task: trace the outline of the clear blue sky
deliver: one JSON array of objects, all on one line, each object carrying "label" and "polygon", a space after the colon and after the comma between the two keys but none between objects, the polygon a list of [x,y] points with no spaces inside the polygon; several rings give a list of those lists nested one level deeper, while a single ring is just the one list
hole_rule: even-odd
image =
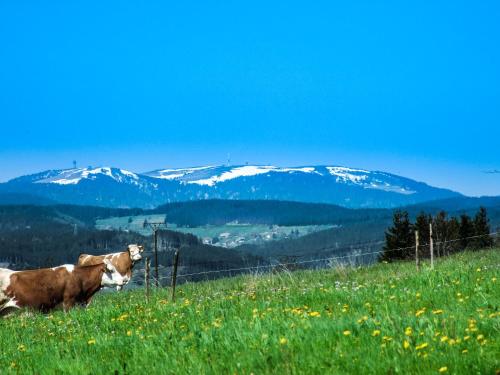
[{"label": "clear blue sky", "polygon": [[159,168],[225,163],[228,152],[233,163],[269,163],[278,165],[337,164],[392,172],[472,195],[500,195],[500,173],[484,173],[500,169],[500,7],[499,1],[421,1],[417,2],[387,1],[306,2],[230,1],[169,2],[87,1],[1,1],[0,9],[0,180],[49,168],[70,167],[74,158],[81,165],[113,165],[139,172]]}]

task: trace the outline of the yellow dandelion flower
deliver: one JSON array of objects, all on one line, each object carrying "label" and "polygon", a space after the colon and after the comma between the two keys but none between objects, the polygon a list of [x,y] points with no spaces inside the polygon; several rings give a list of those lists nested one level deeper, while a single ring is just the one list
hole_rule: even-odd
[{"label": "yellow dandelion flower", "polygon": [[496,277],[492,277],[491,280],[492,282],[496,282],[497,280],[497,278]]},{"label": "yellow dandelion flower", "polygon": [[425,343],[425,342],[421,344],[416,346],[416,348],[415,346],[416,350],[421,350],[426,348],[427,346],[428,348],[428,343]]},{"label": "yellow dandelion flower", "polygon": [[320,317],[321,314],[320,313],[316,311],[311,311],[313,312],[309,312],[309,316],[314,317]]},{"label": "yellow dandelion flower", "polygon": [[445,366],[441,367],[438,371],[440,372],[438,373],[443,373],[448,371],[448,368]]},{"label": "yellow dandelion flower", "polygon": [[468,336],[464,336],[464,341],[466,341],[470,339],[470,336],[466,335]]},{"label": "yellow dandelion flower", "polygon": [[449,345],[452,346],[456,343],[456,340],[454,339],[450,339],[448,342]]},{"label": "yellow dandelion flower", "polygon": [[438,314],[442,314],[443,312],[443,310],[441,309],[436,309],[438,310],[433,310],[433,314],[438,315]]},{"label": "yellow dandelion flower", "polygon": [[464,354],[468,353],[468,349],[464,349],[463,351],[462,349],[462,354]]},{"label": "yellow dandelion flower", "polygon": [[404,340],[403,343],[403,347],[404,349],[408,349],[410,347],[410,343],[406,340]]},{"label": "yellow dandelion flower", "polygon": [[132,331],[130,330],[127,331],[127,336],[131,336],[132,335]]},{"label": "yellow dandelion flower", "polygon": [[417,311],[416,310],[415,316],[418,317],[425,313],[426,309],[424,308],[421,309]]},{"label": "yellow dandelion flower", "polygon": [[377,329],[372,332],[372,336],[379,336],[381,332],[381,331]]},{"label": "yellow dandelion flower", "polygon": [[446,342],[449,338],[446,336],[442,336],[440,341],[442,342]]},{"label": "yellow dandelion flower", "polygon": [[17,365],[15,362],[11,362],[10,366],[11,368],[15,368]]},{"label": "yellow dandelion flower", "polygon": [[96,341],[95,339],[91,339],[87,341],[88,345],[93,345],[97,342]]},{"label": "yellow dandelion flower", "polygon": [[19,346],[18,344],[18,350],[22,352],[26,351],[26,348],[24,344],[20,344]]},{"label": "yellow dandelion flower", "polygon": [[357,323],[361,324],[362,323],[368,320],[368,317],[366,316],[365,316],[361,317],[361,318],[357,320]]},{"label": "yellow dandelion flower", "polygon": [[344,336],[347,336],[351,335],[351,331],[349,330],[344,330],[343,333]]},{"label": "yellow dandelion flower", "polygon": [[480,341],[484,339],[484,335],[482,334],[481,334],[477,336],[477,341]]},{"label": "yellow dandelion flower", "polygon": [[417,297],[415,298],[420,298],[421,297],[421,293],[419,292],[417,292],[415,296]]},{"label": "yellow dandelion flower", "polygon": [[282,337],[283,338],[280,338],[279,342],[281,345],[285,345],[289,342],[288,341],[286,338]]},{"label": "yellow dandelion flower", "polygon": [[122,314],[121,316],[117,318],[117,320],[122,321],[126,320],[127,319],[129,315],[127,314]]},{"label": "yellow dandelion flower", "polygon": [[413,332],[412,328],[411,327],[407,327],[405,330],[405,335],[407,336],[411,336]]}]

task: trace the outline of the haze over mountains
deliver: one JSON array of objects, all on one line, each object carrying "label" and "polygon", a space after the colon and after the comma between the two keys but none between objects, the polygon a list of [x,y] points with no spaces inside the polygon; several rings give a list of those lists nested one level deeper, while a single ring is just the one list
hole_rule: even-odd
[{"label": "haze over mountains", "polygon": [[451,190],[433,187],[421,182],[389,173],[337,166],[317,166],[283,167],[252,165],[240,165],[238,166],[205,166],[201,167],[160,169],[144,173],[134,173],[124,169],[109,167],[96,167],[50,170],[30,175],[22,176],[0,184],[0,189],[5,201],[12,199],[12,203],[18,203],[16,199],[26,200],[32,203],[38,199],[43,203],[50,202],[111,207],[129,207],[152,208],[165,203],[203,199],[256,199],[296,201],[337,204],[348,208],[388,208],[434,200],[463,196]]}]

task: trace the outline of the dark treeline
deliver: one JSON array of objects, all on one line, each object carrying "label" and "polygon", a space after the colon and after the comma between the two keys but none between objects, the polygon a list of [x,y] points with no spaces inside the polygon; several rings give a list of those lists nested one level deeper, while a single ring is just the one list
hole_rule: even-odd
[{"label": "dark treeline", "polygon": [[53,223],[49,223],[43,226],[21,228],[11,231],[0,231],[0,262],[5,263],[11,268],[18,269],[51,267],[62,264],[74,264],[77,260],[80,253],[102,254],[124,250],[129,243],[144,243],[144,237],[138,234],[115,231],[100,231],[83,228],[76,229],[72,225]]},{"label": "dark treeline", "polygon": [[[167,222],[186,227],[193,227],[207,225],[220,225],[237,221],[241,223],[289,226],[296,225],[318,225],[325,224],[348,225],[361,222],[376,222],[392,218],[393,209],[351,209],[329,204],[306,203],[285,201],[257,200],[201,200],[194,201],[171,203],[164,205],[152,210],[138,209],[118,209],[92,206],[62,205],[39,206],[31,205],[14,205],[0,206],[0,222],[18,218],[30,215],[29,221],[38,218],[44,219],[57,217],[59,221],[76,223],[80,225],[93,226],[96,220],[104,218],[154,214],[167,214]],[[436,215],[442,210],[448,211],[452,217],[462,213],[473,215],[482,202],[487,205],[491,222],[494,227],[500,225],[500,197],[466,198],[465,197],[439,201],[429,202],[404,208],[409,213],[410,217],[415,217],[422,211]]]},{"label": "dark treeline", "polygon": [[493,246],[494,242],[493,238],[490,234],[490,227],[486,209],[481,206],[473,218],[464,213],[457,217],[449,217],[445,211],[438,212],[435,216],[422,212],[418,215],[412,224],[407,211],[399,210],[394,213],[392,226],[385,231],[385,244],[380,259],[385,261],[411,259],[415,259],[415,232],[418,231],[419,239],[419,253],[422,258],[430,258],[430,227],[432,223],[432,238],[434,242],[434,252],[436,257],[445,256],[468,249],[475,250]]},{"label": "dark treeline", "polygon": [[[329,229],[309,234],[298,238],[267,242],[261,245],[241,245],[238,249],[264,258],[281,261],[283,259],[292,258],[298,261],[306,261],[310,259],[315,259],[333,257],[341,257],[350,254],[356,254],[378,252],[382,247],[383,234],[384,230],[391,222],[390,218],[374,221],[368,220],[364,222],[362,221],[349,225]],[[372,258],[360,257],[357,262],[364,263],[373,260]],[[311,266],[316,266],[312,262]]]},{"label": "dark treeline", "polygon": [[242,223],[278,225],[282,226],[305,225],[338,224],[346,224],[356,222],[386,218],[391,211],[378,209],[349,209],[334,205],[285,201],[257,200],[200,200],[188,202],[169,203],[149,212],[166,214],[168,222],[175,223],[180,226],[192,227],[206,225],[221,225],[231,222],[238,221]]}]

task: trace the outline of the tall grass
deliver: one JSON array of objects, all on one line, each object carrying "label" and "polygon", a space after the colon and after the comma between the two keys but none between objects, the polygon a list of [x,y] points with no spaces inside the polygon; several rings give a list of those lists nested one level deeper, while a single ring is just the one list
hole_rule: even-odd
[{"label": "tall grass", "polygon": [[423,270],[417,274],[413,263],[378,264],[368,268],[348,268],[255,275],[184,285],[179,288],[177,302],[168,301],[168,289],[154,291],[146,305],[142,289],[117,293],[100,293],[87,310],[75,309],[68,313],[56,312],[48,316],[35,313],[22,313],[0,321],[0,372],[49,374],[58,373],[85,374],[220,374],[305,373],[309,374],[338,373],[398,373],[411,374],[438,373],[494,374],[500,370],[500,291],[499,284],[500,250],[464,253],[439,261],[433,272],[424,264]]}]

